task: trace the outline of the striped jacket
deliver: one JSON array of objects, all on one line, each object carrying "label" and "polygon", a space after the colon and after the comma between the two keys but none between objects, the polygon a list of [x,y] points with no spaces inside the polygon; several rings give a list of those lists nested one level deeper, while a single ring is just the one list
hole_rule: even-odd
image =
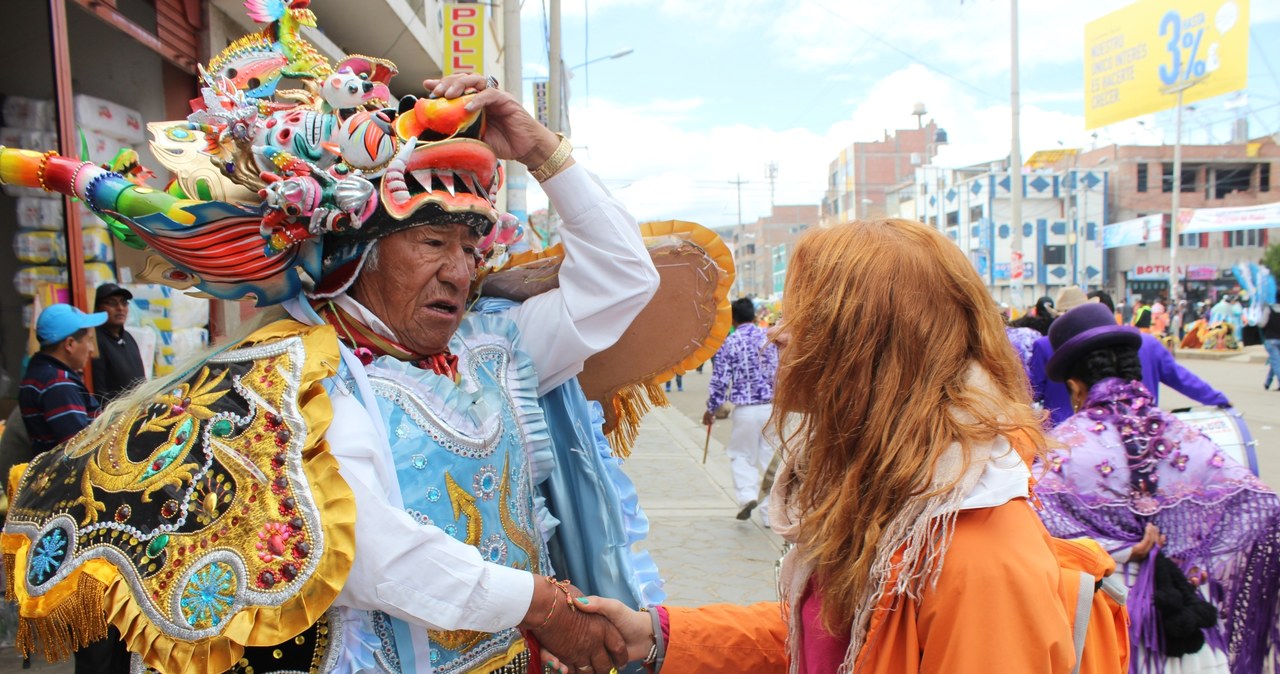
[{"label": "striped jacket", "polygon": [[49,450],[68,440],[88,425],[97,416],[99,409],[98,402],[86,387],[80,375],[55,358],[43,353],[37,353],[30,359],[20,387],[18,396],[24,422],[30,436],[34,452],[38,454]]}]

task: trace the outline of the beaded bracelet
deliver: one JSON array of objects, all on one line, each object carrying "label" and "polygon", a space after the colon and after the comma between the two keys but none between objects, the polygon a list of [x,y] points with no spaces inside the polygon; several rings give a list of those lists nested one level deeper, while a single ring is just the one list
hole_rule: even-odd
[{"label": "beaded bracelet", "polygon": [[[576,612],[577,608],[574,604],[570,590],[571,582],[567,579],[558,581],[553,578],[548,576],[544,576],[544,580],[554,588],[553,593],[556,589],[565,594],[565,603]],[[554,613],[554,609],[558,601],[553,600],[552,604],[547,616],[542,623],[537,629],[540,630],[546,627],[549,623]]]},{"label": "beaded bracelet", "polygon": [[44,176],[48,163],[53,157],[59,154],[54,151],[46,151],[42,156],[37,167],[36,174],[39,186],[46,192],[53,191],[46,185]]}]

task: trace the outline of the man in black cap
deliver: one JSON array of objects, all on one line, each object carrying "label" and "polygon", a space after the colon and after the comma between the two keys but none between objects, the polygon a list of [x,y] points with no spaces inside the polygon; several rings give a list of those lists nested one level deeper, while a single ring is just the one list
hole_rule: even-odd
[{"label": "man in black cap", "polygon": [[95,300],[95,311],[108,313],[108,321],[96,328],[96,333],[99,356],[93,359],[92,367],[94,389],[103,406],[144,379],[145,371],[137,342],[125,328],[132,296],[130,291],[113,283],[104,283],[97,288]]}]

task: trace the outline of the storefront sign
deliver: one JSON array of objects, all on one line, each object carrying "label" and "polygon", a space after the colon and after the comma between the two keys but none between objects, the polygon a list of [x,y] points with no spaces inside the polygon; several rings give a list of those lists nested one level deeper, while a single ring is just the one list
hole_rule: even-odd
[{"label": "storefront sign", "polygon": [[548,83],[545,81],[536,81],[533,85],[535,117],[540,124],[549,128],[550,124],[548,90]]},{"label": "storefront sign", "polygon": [[1140,0],[1092,22],[1085,26],[1084,67],[1086,128],[1091,129],[1176,106],[1177,94],[1171,90],[1194,82],[1183,92],[1183,105],[1246,88],[1249,45],[1249,0]]},{"label": "storefront sign", "polygon": [[485,42],[484,25],[484,5],[467,3],[446,3],[443,10],[445,44],[444,75],[463,73],[484,73],[484,46]]},{"label": "storefront sign", "polygon": [[1187,265],[1185,273],[1186,280],[1193,281],[1211,281],[1218,279],[1218,268],[1214,265]]},{"label": "storefront sign", "polygon": [[1179,231],[1184,234],[1246,230],[1280,227],[1280,202],[1247,207],[1201,209],[1179,209]]},{"label": "storefront sign", "polygon": [[1103,248],[1107,249],[1149,243],[1160,243],[1162,239],[1163,221],[1164,217],[1161,213],[1103,226]]},{"label": "storefront sign", "polygon": [[[1168,281],[1170,274],[1170,266],[1166,264],[1144,264],[1135,266],[1128,276],[1129,280],[1161,280]],[[1185,275],[1185,268],[1180,266],[1178,276],[1182,279]]]}]

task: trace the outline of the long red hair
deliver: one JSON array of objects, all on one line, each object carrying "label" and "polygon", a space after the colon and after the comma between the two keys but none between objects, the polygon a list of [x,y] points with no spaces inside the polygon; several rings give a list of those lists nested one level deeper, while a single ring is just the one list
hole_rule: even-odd
[{"label": "long red hair", "polygon": [[[1029,388],[1022,364],[1008,341],[999,309],[963,251],[937,231],[918,222],[890,219],[852,223],[810,232],[798,243],[788,273],[782,326],[787,338],[779,369],[773,422],[783,440],[783,450],[800,480],[789,501],[799,519],[799,535],[823,587],[823,620],[834,634],[848,629],[858,608],[875,590],[868,581],[884,528],[906,503],[949,491],[956,485],[932,485],[939,455],[954,443],[966,449],[1005,437],[1025,451],[1044,452],[1045,441],[1039,417],[1030,406]],[[974,386],[974,365],[989,375],[990,385]]]}]

